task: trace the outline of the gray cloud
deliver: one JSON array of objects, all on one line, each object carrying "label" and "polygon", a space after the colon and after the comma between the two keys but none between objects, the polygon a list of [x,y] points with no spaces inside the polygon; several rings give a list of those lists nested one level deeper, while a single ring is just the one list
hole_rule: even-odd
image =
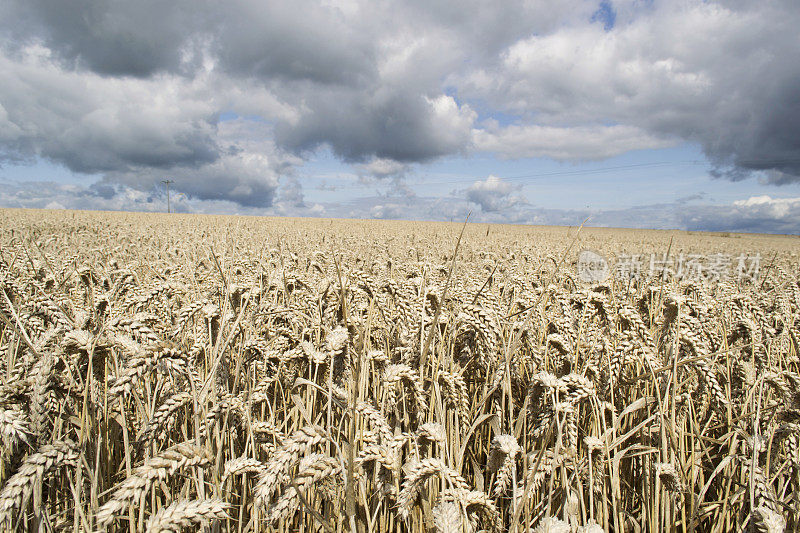
[{"label": "gray cloud", "polygon": [[[0,35],[6,35],[8,47],[22,52],[26,46],[42,44],[53,53],[53,59],[66,71],[89,71],[112,77],[131,76],[143,78],[175,74],[204,84],[219,95],[220,81],[229,78],[256,85],[270,101],[266,107],[283,106],[282,113],[262,117],[276,120],[275,138],[282,148],[305,153],[325,144],[347,162],[362,162],[375,157],[405,162],[424,161],[468,149],[474,112],[442,93],[448,77],[470,65],[489,63],[507,46],[535,31],[545,32],[572,18],[588,18],[594,9],[592,1],[572,0],[555,9],[545,3],[517,1],[500,9],[495,3],[473,0],[457,6],[447,2],[404,3],[381,5],[366,1],[294,2],[235,0],[224,5],[180,0],[166,4],[152,1],[120,3],[101,0],[82,0],[68,4],[47,0],[10,0],[0,12]],[[86,154],[82,169],[113,166],[114,161],[94,161]],[[227,100],[234,107],[252,108],[239,93]],[[155,151],[153,164],[141,158],[134,163],[162,167],[171,158],[160,159]],[[213,145],[207,155],[186,151],[188,158],[214,155]],[[189,134],[184,134],[184,144],[196,143]],[[60,159],[82,159],[59,153]],[[218,96],[214,103],[220,105],[227,99]]]},{"label": "gray cloud", "polygon": [[697,229],[715,231],[800,234],[800,198],[773,198],[767,195],[763,195],[733,202],[732,206],[694,206],[688,209],[678,211],[680,223],[688,229]]},{"label": "gray cloud", "polygon": [[[135,189],[144,190],[162,187],[161,181],[167,179],[173,180],[172,189],[183,193],[190,199],[234,202],[240,206],[254,208],[270,208],[278,195],[280,177],[285,176],[290,189],[293,182],[299,184],[291,175],[295,166],[300,164],[301,160],[278,149],[270,138],[271,127],[263,122],[238,119],[219,123],[215,129],[215,139],[222,148],[219,157],[207,163],[189,166],[174,165],[168,169],[140,166],[118,171],[111,171],[104,174],[103,183],[122,184]],[[292,196],[294,202],[302,201],[302,190],[297,188],[292,194],[285,185],[282,200]]]},{"label": "gray cloud", "polygon": [[279,191],[278,201],[282,204],[286,204],[290,207],[295,208],[301,208],[306,207],[302,185],[296,177],[286,178]]},{"label": "gray cloud", "polygon": [[360,177],[367,179],[371,178],[380,179],[396,179],[404,177],[409,172],[409,165],[390,159],[381,159],[375,158],[367,163],[359,164],[356,168]]},{"label": "gray cloud", "polygon": [[219,155],[219,148],[215,142],[214,107],[187,82],[175,78],[161,79],[124,80],[64,70],[52,59],[49,49],[33,45],[14,57],[0,53],[0,132],[0,159],[29,159],[40,157],[59,163],[75,172],[94,173],[125,170],[136,167],[169,168],[176,165],[195,166],[214,161]]},{"label": "gray cloud", "polygon": [[[736,180],[756,175],[766,184],[800,183],[800,100],[800,33],[800,9],[795,0],[650,2],[627,0],[607,3],[616,14],[613,22],[596,16],[598,0],[534,1],[491,2],[476,0],[454,3],[442,0],[380,3],[363,0],[337,0],[292,2],[239,0],[222,4],[204,1],[142,2],[7,0],[0,10],[0,162],[50,160],[75,172],[97,175],[105,195],[128,189],[146,192],[169,174],[177,191],[196,201],[225,202],[248,208],[304,203],[278,190],[281,177],[290,189],[293,169],[319,147],[328,147],[340,159],[360,166],[364,175],[393,179],[399,196],[414,195],[400,190],[403,172],[381,169],[376,161],[400,167],[480,150],[506,158],[545,157],[570,161],[606,158],[632,150],[659,148],[681,142],[698,143],[716,167],[715,176]],[[462,193],[463,206],[480,205],[485,216],[527,217],[513,194],[478,189]],[[248,119],[219,122],[219,115],[228,111]],[[512,120],[501,124],[490,118],[501,111]]]},{"label": "gray cloud", "polygon": [[[769,171],[766,180],[775,184],[800,181],[800,146],[796,129],[800,119],[800,64],[794,59],[800,52],[800,6],[788,0],[768,0],[761,2],[655,2],[649,7],[636,7],[636,3],[620,2],[616,26],[608,33],[598,24],[570,25],[546,34],[531,35],[510,45],[496,64],[469,72],[460,82],[461,94],[490,102],[492,106],[533,122],[529,127],[598,127],[608,125],[638,128],[654,139],[677,139],[698,143],[718,168],[717,176],[738,180],[750,176],[753,171]],[[546,154],[553,148],[545,141],[536,141],[535,136],[513,149],[513,155]],[[501,132],[504,137],[514,137],[514,125]]]},{"label": "gray cloud", "polygon": [[677,198],[675,201],[676,204],[681,204],[699,200],[707,199],[710,196],[704,192],[698,192],[700,193],[692,194],[688,195]]},{"label": "gray cloud", "polygon": [[145,211],[166,211],[166,200],[162,204],[157,196],[149,192],[131,189],[114,185],[105,185],[98,187],[87,187],[79,185],[42,181],[18,183],[1,181],[0,202],[3,206],[25,208],[64,209],[134,210]]},{"label": "gray cloud", "polygon": [[[224,140],[216,118],[226,110],[257,117],[274,126],[265,134],[272,145],[266,152],[251,146],[252,155],[272,155],[277,148],[305,155],[324,145],[347,162],[364,162],[376,157],[405,162],[424,161],[465,150],[469,144],[474,112],[442,93],[441,78],[456,59],[452,52],[458,49],[447,28],[433,28],[421,43],[406,9],[394,8],[394,14],[377,9],[370,3],[299,3],[237,1],[224,5],[178,1],[173,3],[82,1],[68,5],[45,0],[5,2],[0,11],[0,73],[5,81],[0,89],[0,161],[33,161],[43,157],[76,172],[101,175],[105,181],[147,188],[162,172],[176,175],[176,188],[202,198],[225,197],[246,206],[270,202],[274,191],[270,176],[260,187],[248,173],[253,165],[237,162],[233,152],[244,149],[241,142]],[[432,49],[443,50],[444,43],[451,53],[432,55]],[[239,178],[228,174],[238,168],[246,173]],[[204,178],[218,180],[204,185],[197,182]],[[235,187],[237,179],[248,186]]]},{"label": "gray cloud", "polygon": [[0,28],[11,34],[16,42],[23,44],[40,41],[52,49],[65,64],[78,64],[102,75],[147,77],[158,71],[179,69],[182,61],[183,46],[189,32],[198,26],[196,19],[202,17],[203,10],[191,10],[192,2],[146,0],[134,2],[115,2],[91,0],[64,2],[56,0],[26,0],[22,1],[9,1],[1,12],[3,19]]},{"label": "gray cloud", "polygon": [[[794,234],[800,236],[800,198],[774,198],[766,195],[753,197],[723,205],[696,203],[690,205],[680,202],[645,205],[621,209],[594,210],[578,209],[552,209],[519,204],[502,211],[474,210],[475,204],[463,196],[433,197],[371,196],[335,204],[299,202],[290,179],[287,186],[282,187],[271,207],[245,206],[227,199],[203,199],[182,194],[172,196],[172,207],[175,212],[192,213],[232,213],[246,215],[265,215],[457,221],[463,221],[470,212],[470,222],[554,225],[577,225],[588,218],[587,226]],[[162,188],[157,186],[142,190],[118,184],[103,184],[87,186],[46,182],[13,182],[0,180],[0,205],[11,207],[62,209],[128,210],[166,212],[166,199]]]},{"label": "gray cloud", "polygon": [[[80,209],[126,211],[167,212],[166,195],[162,185],[155,185],[147,190],[116,183],[103,183],[86,186],[78,184],[66,184],[46,181],[24,182],[4,181],[0,179],[0,205],[9,207],[55,209]],[[218,198],[203,198],[178,192],[171,195],[171,208],[173,212],[183,213],[212,214],[224,213],[231,214],[275,216],[324,216],[326,212],[325,207],[319,204],[304,202],[301,207],[277,197],[268,208],[262,205],[250,206],[222,197]]]},{"label": "gray cloud", "polygon": [[359,162],[370,156],[404,162],[424,161],[463,150],[469,141],[474,114],[468,107],[459,107],[452,98],[444,95],[434,98],[400,92],[392,88],[378,89],[372,94],[355,93],[331,88],[326,95],[308,103],[309,108],[296,123],[279,123],[276,129],[276,137],[279,144],[293,151],[312,151],[324,144],[329,145],[336,155],[348,162]]},{"label": "gray cloud", "polygon": [[43,157],[75,172],[100,175],[104,184],[123,184],[138,190],[148,190],[163,179],[173,178],[175,190],[200,199],[226,199],[245,206],[269,207],[272,203],[280,174],[289,173],[301,160],[284,153],[275,146],[271,126],[262,121],[237,120],[217,123],[217,103],[206,86],[178,76],[164,75],[146,79],[121,79],[62,69],[46,48],[34,46],[26,49],[17,58],[0,55],[0,73],[5,81],[0,86],[0,160],[32,160]]},{"label": "gray cloud", "polygon": [[[386,196],[406,197],[407,199],[416,197],[416,192],[408,185],[406,178],[411,171],[411,166],[391,159],[374,158],[367,163],[354,165],[358,176],[359,183],[366,186],[373,185],[383,185],[387,183],[390,185],[386,190]],[[384,216],[379,216],[375,218],[388,218]]]},{"label": "gray cloud", "polygon": [[555,209],[525,205],[516,205],[502,211],[474,211],[474,203],[462,197],[432,198],[419,196],[412,201],[377,196],[368,198],[361,198],[349,204],[326,206],[326,216],[362,218],[366,217],[415,220],[463,221],[471,211],[470,221],[478,223],[499,223],[576,226],[588,218],[587,227],[606,227],[641,228],[791,234],[800,235],[800,198],[773,198],[768,196],[754,197],[724,205],[694,203],[688,206],[681,202],[644,205],[620,209]]},{"label": "gray cloud", "polygon": [[[565,0],[556,3],[545,0],[507,0],[501,4],[485,0],[464,0],[456,3],[446,0],[415,0],[406,3],[410,11],[402,17],[412,28],[441,28],[457,55],[467,54],[472,65],[495,62],[498,54],[518,40],[534,34],[549,33],[563,24],[588,21],[597,7],[595,1]],[[448,52],[440,47],[439,54]]]},{"label": "gray cloud", "polygon": [[213,47],[224,70],[237,75],[254,76],[267,80],[304,81],[325,85],[338,85],[353,86],[376,77],[374,45],[372,41],[373,31],[356,13],[349,15],[336,7],[306,0],[288,3],[279,1],[261,2],[237,0],[221,6],[217,15],[219,22],[208,30],[213,34]]},{"label": "gray cloud", "polygon": [[123,184],[135,189],[145,190],[160,186],[161,180],[170,179],[174,182],[171,186],[175,191],[182,192],[192,198],[203,200],[228,200],[246,207],[259,207],[266,208],[272,205],[278,186],[278,177],[269,158],[264,155],[245,152],[223,156],[211,163],[194,168],[180,167],[171,168],[168,172],[146,167],[137,168],[124,172],[110,172],[105,175],[104,182]]}]

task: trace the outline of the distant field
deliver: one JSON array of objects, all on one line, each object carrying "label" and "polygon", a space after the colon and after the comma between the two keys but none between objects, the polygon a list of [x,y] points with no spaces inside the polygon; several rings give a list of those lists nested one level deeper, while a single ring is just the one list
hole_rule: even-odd
[{"label": "distant field", "polygon": [[800,239],[792,236],[443,223],[21,210],[1,209],[0,224],[0,529],[24,531],[170,531],[206,527],[213,531],[610,531],[797,531],[800,526],[800,266]]}]

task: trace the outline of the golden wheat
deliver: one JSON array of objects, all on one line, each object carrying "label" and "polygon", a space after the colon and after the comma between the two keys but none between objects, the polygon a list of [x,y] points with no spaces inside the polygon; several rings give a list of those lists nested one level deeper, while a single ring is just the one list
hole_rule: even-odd
[{"label": "golden wheat", "polygon": [[[475,227],[444,224],[173,216],[0,210],[0,527],[14,531],[179,531],[190,527],[224,531],[573,531],[796,531],[800,526],[800,286],[795,239],[787,237],[695,235],[622,230],[498,227],[489,239]],[[734,260],[727,280],[683,280],[642,270],[638,278],[612,277],[600,285],[581,282],[573,262],[576,246],[596,249],[610,259],[625,254],[721,254],[756,253],[775,259],[758,280],[737,279]]]}]

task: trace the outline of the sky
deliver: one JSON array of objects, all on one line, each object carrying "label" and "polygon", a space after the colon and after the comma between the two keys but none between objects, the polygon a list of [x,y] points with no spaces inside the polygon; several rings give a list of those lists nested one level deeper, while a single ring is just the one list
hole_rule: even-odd
[{"label": "sky", "polygon": [[446,1],[337,0],[277,2],[266,0],[138,0],[3,0],[0,13],[0,207],[166,211],[166,180],[170,180],[171,209],[188,213],[442,220],[502,223],[598,226],[800,234],[800,4],[795,0],[570,0]]}]

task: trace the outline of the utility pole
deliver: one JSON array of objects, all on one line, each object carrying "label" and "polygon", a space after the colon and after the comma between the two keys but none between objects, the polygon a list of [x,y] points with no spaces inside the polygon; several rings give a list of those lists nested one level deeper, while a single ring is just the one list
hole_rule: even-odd
[{"label": "utility pole", "polygon": [[170,205],[170,194],[169,185],[175,181],[172,180],[162,180],[162,183],[164,183],[166,187],[167,196],[168,212],[169,213],[171,212]]}]

